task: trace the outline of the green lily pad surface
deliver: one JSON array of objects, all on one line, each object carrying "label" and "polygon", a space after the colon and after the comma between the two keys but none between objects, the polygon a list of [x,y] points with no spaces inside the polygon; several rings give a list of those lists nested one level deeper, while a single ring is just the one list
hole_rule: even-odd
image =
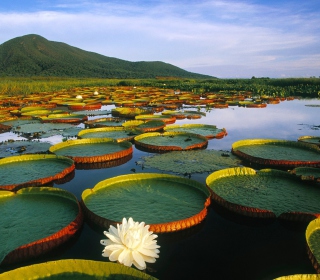
[{"label": "green lily pad surface", "polygon": [[90,260],[76,259],[65,259],[63,260],[53,261],[22,267],[0,274],[0,280],[15,279],[24,280],[28,280],[32,279],[36,280],[45,279],[67,279],[79,280],[102,279],[141,279],[155,280],[156,278],[136,269],[116,263]]},{"label": "green lily pad surface", "polygon": [[0,188],[8,189],[12,189],[19,186],[42,185],[64,177],[75,169],[74,163],[71,159],[64,157],[53,155],[32,154],[32,155],[13,156],[0,159]]},{"label": "green lily pad surface", "polygon": [[137,162],[141,165],[148,168],[156,168],[165,171],[178,173],[182,174],[189,173],[197,173],[210,172],[226,168],[239,166],[240,160],[231,154],[225,152],[214,150],[191,150],[189,151],[174,151],[163,154],[157,154],[149,156],[142,157],[143,162]]},{"label": "green lily pad surface", "polygon": [[149,133],[145,133],[138,136],[134,138],[136,146],[156,151],[166,150],[170,151],[171,150],[188,150],[192,149],[203,148],[207,146],[208,142],[207,138],[203,136],[191,133],[179,132],[166,132],[162,133],[156,132],[151,132]]},{"label": "green lily pad surface", "polygon": [[298,140],[298,141],[311,144],[316,144],[314,145],[320,146],[320,137],[312,136],[301,136],[303,137],[299,137]]},{"label": "green lily pad surface", "polygon": [[125,121],[125,120],[119,118],[115,118],[114,117],[110,118],[101,118],[93,120],[91,120],[84,122],[85,126],[88,127],[94,128],[95,127],[116,127],[120,126],[120,128]]},{"label": "green lily pad surface", "polygon": [[207,137],[208,139],[215,138],[221,138],[228,134],[227,133],[225,129],[218,129],[215,125],[197,124],[184,124],[182,125],[173,125],[167,126],[163,129],[168,132],[173,131],[177,131],[193,133],[201,135]]},{"label": "green lily pad surface", "polygon": [[[206,201],[210,196],[209,190],[203,185],[196,181],[172,175],[152,173],[140,173],[138,174],[122,175],[101,181],[92,189],[86,189],[82,194],[82,201],[86,208],[103,219],[114,221],[121,221],[122,217],[131,217],[135,220],[139,221],[143,221],[147,224],[159,224],[177,221],[189,218],[201,212],[204,208]],[[120,207],[125,201],[126,207]]]},{"label": "green lily pad surface", "polygon": [[82,163],[90,163],[106,161],[121,158],[127,156],[132,153],[132,144],[127,141],[118,142],[117,140],[110,138],[91,138],[87,139],[68,140],[64,142],[56,144],[50,147],[49,151],[57,155],[64,156],[72,158],[75,162]]},{"label": "green lily pad surface", "polygon": [[283,166],[292,167],[305,166],[320,167],[320,150],[318,146],[293,141],[270,139],[248,139],[238,141],[232,144],[232,152],[242,158],[254,163],[273,166]]},{"label": "green lily pad surface", "polygon": [[313,265],[316,269],[317,273],[320,273],[320,219],[319,217],[310,222],[306,230],[306,239],[309,253],[309,257],[312,261]]},{"label": "green lily pad surface", "polygon": [[238,205],[260,209],[264,209],[273,212],[277,217],[284,213],[288,213],[297,212],[315,214],[320,213],[320,188],[313,185],[305,184],[296,176],[284,171],[269,169],[265,169],[258,171],[248,168],[237,168],[224,169],[214,172],[207,177],[206,182],[209,188],[216,194],[228,202]]},{"label": "green lily pad surface", "polygon": [[141,134],[141,132],[130,129],[126,129],[125,127],[106,127],[102,128],[99,128],[85,129],[81,131],[78,133],[78,137],[83,139],[94,138],[111,138],[115,139],[119,141],[123,141],[127,140],[128,141],[133,140],[133,138],[137,135]]},{"label": "green lily pad surface", "polygon": [[32,243],[55,234],[74,221],[78,215],[79,211],[79,206],[75,197],[67,191],[55,188],[41,187],[27,187],[16,192],[6,191],[0,191],[0,210],[1,214],[0,221],[1,232],[0,245],[0,264],[8,254],[19,247],[23,245]]}]

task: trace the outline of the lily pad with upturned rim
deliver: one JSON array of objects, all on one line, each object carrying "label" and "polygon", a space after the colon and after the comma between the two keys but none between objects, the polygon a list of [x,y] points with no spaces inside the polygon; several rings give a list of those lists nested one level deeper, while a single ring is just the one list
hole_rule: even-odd
[{"label": "lily pad with upturned rim", "polygon": [[298,167],[294,169],[291,172],[303,180],[314,182],[320,182],[320,170],[319,168],[307,167]]},{"label": "lily pad with upturned rim", "polygon": [[150,156],[146,156],[142,157],[143,162],[137,162],[147,168],[156,168],[165,171],[178,173],[183,174],[201,173],[206,172],[211,172],[222,169],[226,168],[235,167],[239,166],[240,160],[231,154],[220,151],[214,150],[192,150],[188,151],[174,151],[163,154],[157,154]]},{"label": "lily pad with upturned rim", "polygon": [[181,125],[170,125],[165,127],[164,129],[166,132],[175,131],[187,132],[202,135],[209,139],[216,138],[222,138],[227,135],[227,132],[225,128],[221,129],[218,129],[215,125],[197,124],[185,124]]},{"label": "lily pad with upturned rim", "polygon": [[75,114],[71,114],[65,113],[63,114],[51,114],[47,116],[42,116],[38,118],[42,121],[40,122],[62,123],[80,123],[88,120],[88,117],[85,115]]},{"label": "lily pad with upturned rim", "polygon": [[16,192],[8,191],[0,191],[0,211],[2,214],[0,218],[1,231],[0,248],[0,261],[1,265],[14,263],[27,260],[44,254],[49,252],[54,248],[66,242],[78,232],[82,226],[83,220],[82,212],[79,203],[75,196],[67,191],[61,189],[48,187],[27,187]]},{"label": "lily pad with upturned rim", "polygon": [[102,118],[91,120],[85,121],[84,123],[86,127],[94,128],[105,127],[121,127],[125,120],[123,119],[112,117],[108,118]]},{"label": "lily pad with upturned rim", "polygon": [[150,230],[154,232],[169,232],[181,230],[188,228],[200,223],[205,217],[207,213],[207,208],[210,203],[210,192],[207,187],[196,181],[173,175],[152,173],[141,173],[137,174],[122,175],[101,181],[92,189],[86,189],[82,194],[81,201],[87,220],[103,228],[107,227],[111,224],[121,223],[122,217],[131,217],[135,220],[143,221],[150,226]]},{"label": "lily pad with upturned rim", "polygon": [[140,134],[141,134],[141,132],[133,129],[127,129],[124,127],[105,127],[101,128],[93,128],[81,130],[78,134],[78,138],[84,139],[93,138],[112,138],[120,142],[121,141],[131,141],[135,138],[134,137]]},{"label": "lily pad with upturned rim", "polygon": [[158,279],[138,270],[121,264],[109,262],[97,261],[81,259],[64,259],[62,260],[45,262],[22,267],[0,274],[0,280],[15,279],[24,280],[28,280],[32,279],[36,280],[53,279],[66,279],[64,280],[73,279],[81,280],[98,279],[139,279],[154,280]]},{"label": "lily pad with upturned rim", "polygon": [[294,141],[271,139],[248,139],[235,142],[232,145],[232,153],[243,159],[255,164],[271,167],[287,168],[288,169],[301,166],[320,167],[320,148],[314,145]]},{"label": "lily pad with upturned rim", "polygon": [[0,159],[0,189],[12,190],[24,187],[31,186],[43,185],[63,178],[75,170],[75,165],[72,159],[66,157],[47,154],[32,154],[28,155],[12,156]]},{"label": "lily pad with upturned rim", "polygon": [[306,232],[306,237],[308,254],[309,258],[311,261],[313,266],[316,270],[317,273],[320,273],[320,218],[312,220],[307,227]]},{"label": "lily pad with upturned rim", "polygon": [[167,124],[171,124],[175,123],[176,119],[174,116],[166,115],[158,115],[147,114],[143,115],[138,115],[134,118],[137,120],[151,121],[152,120],[161,120]]},{"label": "lily pad with upturned rim", "polygon": [[312,144],[316,145],[320,147],[320,137],[312,136],[302,136],[298,138],[298,141],[310,144]]},{"label": "lily pad with upturned rim", "polygon": [[305,184],[296,176],[284,171],[273,169],[263,169],[259,171],[245,167],[237,167],[216,171],[210,174],[206,179],[206,183],[212,192],[212,197],[216,202],[229,210],[246,216],[266,218],[274,217],[278,217],[285,220],[309,221],[320,216],[320,206],[319,202],[320,196],[320,189],[313,185]]},{"label": "lily pad with upturned rim", "polygon": [[130,128],[135,128],[139,130],[144,133],[149,132],[151,132],[162,131],[162,130],[166,125],[166,123],[164,121],[160,120],[151,120],[147,121],[139,120],[129,120],[122,124],[123,127]]},{"label": "lily pad with upturned rim", "polygon": [[118,142],[117,140],[110,138],[93,138],[89,139],[84,139],[68,140],[64,142],[56,144],[50,147],[49,151],[57,155],[69,157],[77,163],[90,163],[103,162],[117,159],[131,155],[133,151],[132,144],[127,141]]},{"label": "lily pad with upturned rim", "polygon": [[149,151],[158,152],[162,152],[178,150],[180,151],[184,150],[201,149],[206,148],[208,143],[208,139],[204,136],[192,133],[180,132],[166,132],[162,133],[156,132],[151,132],[149,133],[145,133],[135,137],[134,139],[136,148],[140,148],[145,149]]}]

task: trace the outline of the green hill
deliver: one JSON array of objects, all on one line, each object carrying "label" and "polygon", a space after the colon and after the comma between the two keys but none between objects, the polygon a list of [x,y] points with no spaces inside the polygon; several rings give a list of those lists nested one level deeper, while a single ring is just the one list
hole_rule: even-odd
[{"label": "green hill", "polygon": [[59,42],[50,41],[36,34],[31,34],[14,38],[0,45],[0,76],[13,76],[17,77],[26,76],[44,76],[67,77],[86,77],[109,78],[142,78],[169,77],[192,78],[210,78],[212,77],[186,71],[173,65],[158,61],[148,62],[143,61],[139,62],[132,62],[120,59],[104,56],[97,53],[85,51],[67,44]]}]

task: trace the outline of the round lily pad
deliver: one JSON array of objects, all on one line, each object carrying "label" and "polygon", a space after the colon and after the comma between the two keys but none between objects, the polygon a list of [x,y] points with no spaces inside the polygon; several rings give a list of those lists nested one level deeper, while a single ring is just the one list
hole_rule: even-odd
[{"label": "round lily pad", "polygon": [[306,239],[307,243],[308,255],[317,273],[320,273],[320,218],[312,220],[307,227],[306,232]]},{"label": "round lily pad", "polygon": [[88,120],[88,118],[86,115],[74,114],[64,113],[62,114],[51,114],[47,116],[42,116],[38,118],[43,122],[60,123],[80,123]]},{"label": "round lily pad", "polygon": [[206,137],[192,133],[180,132],[166,132],[162,133],[156,132],[149,132],[151,133],[146,133],[139,135],[134,138],[135,144],[137,148],[145,149],[149,151],[158,152],[162,152],[178,150],[184,150],[201,149],[207,147],[208,141]]},{"label": "round lily pad", "polygon": [[137,120],[142,120],[146,121],[157,120],[161,120],[167,124],[171,124],[175,123],[176,119],[174,116],[166,115],[159,115],[145,114],[143,115],[139,115],[134,118]]},{"label": "round lily pad", "polygon": [[[1,232],[0,247],[0,264],[8,264],[23,261],[42,255],[49,252],[54,248],[64,243],[77,233],[80,229],[83,222],[83,218],[80,206],[74,195],[62,189],[45,187],[27,187],[16,192],[8,191],[0,191],[0,212],[2,213],[0,219]],[[19,278],[8,278],[11,279],[21,279]]]},{"label": "round lily pad", "polygon": [[135,128],[139,130],[144,133],[147,132],[152,132],[161,131],[166,125],[166,123],[164,121],[160,120],[151,120],[147,121],[139,120],[129,120],[122,124],[123,127],[130,128]]},{"label": "round lily pad", "polygon": [[217,203],[234,212],[244,215],[254,217],[278,217],[285,220],[290,220],[309,221],[320,215],[320,206],[319,202],[320,196],[320,188],[314,185],[305,184],[296,176],[284,171],[272,169],[263,169],[259,171],[250,168],[242,167],[236,167],[213,172],[206,179],[206,184],[212,191],[212,197]]},{"label": "round lily pad", "polygon": [[184,124],[182,125],[170,125],[165,127],[164,129],[166,132],[177,131],[193,133],[198,134],[204,136],[209,139],[216,138],[222,138],[227,135],[227,132],[225,128],[221,129],[218,129],[215,125],[197,124]]},{"label": "round lily pad", "polygon": [[320,137],[312,136],[301,136],[303,137],[299,137],[298,140],[298,141],[302,142],[316,145],[320,147]]},{"label": "round lily pad", "polygon": [[[92,189],[86,189],[82,194],[82,199],[81,203],[84,209],[86,218],[91,222],[101,227],[105,228],[111,224],[120,223],[123,217],[131,217],[135,220],[143,221],[150,226],[150,230],[154,232],[167,232],[176,231],[191,227],[201,222],[205,217],[207,213],[207,207],[210,203],[210,193],[207,187],[196,181],[172,175],[152,173],[140,173],[138,174],[122,175],[101,181]],[[125,201],[127,207],[118,207]]]},{"label": "round lily pad", "polygon": [[81,130],[78,134],[78,138],[84,139],[93,138],[111,138],[115,139],[119,141],[129,141],[133,140],[135,136],[136,136],[142,133],[141,132],[136,130],[131,129],[127,129],[124,127],[105,127],[101,128],[97,128],[87,129]]},{"label": "round lily pad", "polygon": [[188,151],[174,151],[162,154],[156,154],[149,156],[142,157],[143,162],[136,162],[144,167],[155,168],[169,172],[173,172],[182,174],[187,175],[194,173],[212,172],[218,170],[231,167],[235,167],[239,166],[240,162],[238,158],[233,155],[229,153],[224,152],[215,150],[192,150]]},{"label": "round lily pad", "polygon": [[238,141],[232,144],[232,152],[239,157],[252,163],[269,167],[287,168],[288,169],[301,166],[320,167],[320,148],[314,145],[294,141],[271,139],[249,139]]},{"label": "round lily pad", "polygon": [[106,127],[113,127],[122,126],[122,125],[125,121],[124,119],[116,118],[112,117],[110,118],[101,118],[92,120],[84,121],[85,127],[93,128]]},{"label": "round lily pad", "polygon": [[0,280],[15,279],[24,280],[35,279],[33,280],[56,279],[66,279],[64,280],[73,279],[81,280],[98,279],[142,279],[155,280],[157,279],[141,271],[121,264],[109,262],[98,261],[79,259],[62,259],[64,260],[53,261],[26,266],[22,267],[0,274]]},{"label": "round lily pad", "polygon": [[303,180],[314,182],[320,182],[320,170],[319,168],[307,167],[298,167],[294,169],[293,168],[292,173],[298,176]]},{"label": "round lily pad", "polygon": [[62,156],[39,154],[29,154],[31,155],[12,156],[0,159],[0,189],[5,189],[10,190],[17,189],[28,186],[32,186],[43,185],[63,178],[75,170],[74,162],[70,159]]},{"label": "round lily pad", "polygon": [[133,151],[131,142],[126,141],[118,142],[117,140],[110,138],[91,138],[89,139],[83,139],[69,140],[54,145],[50,147],[49,151],[57,155],[64,156],[68,157],[72,159],[77,163],[88,163],[103,162],[117,159],[131,155]]}]

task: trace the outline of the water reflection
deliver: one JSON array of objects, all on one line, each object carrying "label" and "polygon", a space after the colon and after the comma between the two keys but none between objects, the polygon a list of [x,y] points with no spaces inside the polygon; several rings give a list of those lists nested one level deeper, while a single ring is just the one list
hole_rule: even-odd
[{"label": "water reflection", "polygon": [[[222,215],[211,206],[208,215],[200,229],[191,236],[169,242],[164,239],[159,241],[160,247],[160,259],[145,272],[162,279],[271,279],[285,275],[305,273],[315,273],[306,251],[304,230],[295,230],[284,227],[277,221],[269,224],[246,224],[239,220],[231,219]],[[230,151],[233,142],[248,138],[272,138],[296,141],[299,137],[307,135],[320,137],[319,120],[320,107],[304,106],[311,103],[320,106],[320,98],[311,100],[302,100],[284,101],[278,104],[268,104],[266,108],[247,108],[232,106],[225,109],[213,109],[200,119],[192,120],[187,119],[177,120],[175,124],[196,123],[215,125],[219,128],[226,128],[228,135],[220,139],[209,140],[208,149],[226,150]],[[93,188],[98,182],[115,176],[132,173],[153,172],[162,172],[155,169],[143,169],[134,163],[149,154],[134,148],[132,159],[118,166],[106,168],[83,170],[77,169],[73,179],[61,185],[54,186],[73,192],[80,200],[83,189]],[[104,234],[96,231],[85,224],[82,233],[74,245],[54,258],[76,258],[106,261],[101,255],[102,247],[99,240],[104,238]],[[210,174],[191,174],[193,179],[205,184],[205,178]],[[55,142],[61,138],[46,139]],[[120,207],[125,207],[125,201]]]}]

